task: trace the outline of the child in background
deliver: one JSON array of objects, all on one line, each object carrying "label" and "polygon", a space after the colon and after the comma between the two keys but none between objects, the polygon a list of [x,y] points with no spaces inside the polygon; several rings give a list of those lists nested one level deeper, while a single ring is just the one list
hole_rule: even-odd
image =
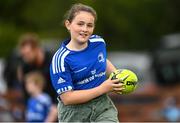
[{"label": "child in background", "polygon": [[52,104],[51,99],[48,94],[44,93],[43,90],[45,84],[45,80],[41,73],[36,71],[29,73],[25,76],[25,85],[26,89],[30,96],[30,98],[28,100],[26,113],[25,115],[26,121],[31,122],[46,122],[49,111]]}]

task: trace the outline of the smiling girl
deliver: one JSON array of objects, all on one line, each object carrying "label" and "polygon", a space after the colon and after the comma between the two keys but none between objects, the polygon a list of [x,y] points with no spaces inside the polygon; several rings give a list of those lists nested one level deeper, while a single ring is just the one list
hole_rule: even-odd
[{"label": "smiling girl", "polygon": [[58,109],[58,116],[59,122],[104,122],[102,121],[111,122],[118,122],[117,110],[111,100],[106,93],[113,91],[117,92],[121,92],[124,86],[117,79],[115,80],[106,79],[106,75],[108,76],[112,72],[117,70],[107,58],[106,49],[106,44],[103,38],[97,35],[93,35],[95,24],[97,17],[95,10],[89,6],[81,4],[74,4],[71,8],[66,14],[65,25],[70,34],[70,38],[63,41],[62,45],[60,47],[54,55],[52,61],[50,68],[51,79],[54,88],[58,94],[58,102],[59,100]]}]

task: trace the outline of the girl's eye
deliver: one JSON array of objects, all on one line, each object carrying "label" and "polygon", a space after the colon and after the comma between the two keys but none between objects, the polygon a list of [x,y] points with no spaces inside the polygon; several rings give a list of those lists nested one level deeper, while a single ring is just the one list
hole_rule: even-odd
[{"label": "girl's eye", "polygon": [[93,27],[93,24],[88,24],[87,26],[91,28]]},{"label": "girl's eye", "polygon": [[83,24],[84,23],[79,23],[76,25],[78,25],[82,26]]}]

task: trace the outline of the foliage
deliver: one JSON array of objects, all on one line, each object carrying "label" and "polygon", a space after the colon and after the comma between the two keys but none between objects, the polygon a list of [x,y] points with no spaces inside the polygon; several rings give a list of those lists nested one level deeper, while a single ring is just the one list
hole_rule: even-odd
[{"label": "foliage", "polygon": [[108,0],[67,0],[69,1],[61,0],[1,0],[0,3],[0,56],[5,56],[16,46],[18,38],[21,34],[25,32],[32,31],[37,32],[42,39],[50,38],[54,38],[59,39],[66,38],[68,34],[62,23],[64,14],[70,7],[74,3],[80,2],[92,6],[97,11],[98,15],[98,20],[96,26],[95,33],[101,35],[107,40],[108,50],[146,50],[154,47],[162,36],[170,33],[174,33],[179,31],[179,24],[180,19],[178,15],[180,8],[180,0],[116,0],[112,1]]}]

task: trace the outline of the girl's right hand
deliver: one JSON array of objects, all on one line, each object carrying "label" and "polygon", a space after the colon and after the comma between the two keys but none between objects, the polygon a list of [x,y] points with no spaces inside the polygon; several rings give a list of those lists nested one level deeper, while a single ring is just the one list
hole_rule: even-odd
[{"label": "girl's right hand", "polygon": [[122,86],[125,85],[119,81],[121,80],[117,79],[111,80],[110,78],[105,81],[100,85],[103,91],[106,93],[114,91],[115,92],[121,93],[123,89],[126,89]]}]

